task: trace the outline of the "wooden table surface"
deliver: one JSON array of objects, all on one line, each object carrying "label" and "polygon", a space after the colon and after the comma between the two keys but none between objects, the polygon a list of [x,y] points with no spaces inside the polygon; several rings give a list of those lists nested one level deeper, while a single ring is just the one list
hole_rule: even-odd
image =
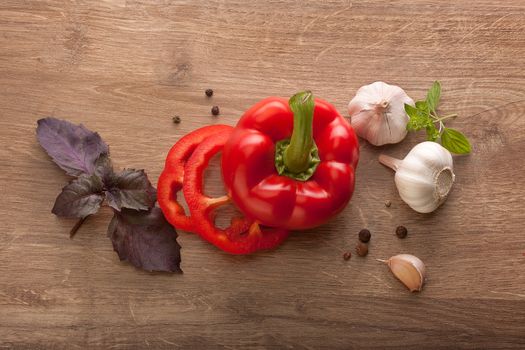
[{"label": "wooden table surface", "polygon": [[[525,151],[525,1],[271,1],[81,1],[33,1],[3,0],[0,5],[0,203],[0,348],[29,349],[115,348],[218,349],[352,349],[525,348],[525,211],[523,206]],[[456,112],[461,116],[450,124],[466,133],[474,146],[471,156],[454,158],[457,182],[446,204],[430,216],[415,213],[400,200],[393,183],[393,173],[376,162],[381,151],[402,158],[413,145],[425,139],[424,133],[411,135],[400,144],[379,148],[362,141],[356,188],[352,201],[339,217],[317,229],[295,233],[279,249],[244,257],[225,254],[190,233],[180,232],[184,275],[151,274],[120,263],[104,233],[112,213],[107,209],[87,221],[72,241],[67,237],[74,220],[57,219],[50,211],[56,196],[68,179],[37,144],[35,136],[36,119],[46,116],[65,118],[99,132],[111,147],[112,157],[119,167],[145,168],[155,183],[169,147],[187,132],[207,124],[223,123],[234,125],[245,110],[258,100],[271,95],[288,96],[305,87],[331,102],[346,116],[346,105],[360,86],[379,80],[401,85],[414,99],[420,99],[435,78],[443,83],[443,112]],[[426,261],[428,281],[420,294],[410,294],[376,258],[385,258],[398,253],[411,253]],[[342,254],[356,245],[357,232],[366,226],[373,234],[368,257],[343,261]],[[207,177],[209,192],[221,192],[220,177],[216,164]],[[406,225],[410,235],[403,241],[392,235],[397,225]],[[220,105],[220,117],[210,116],[211,105]],[[170,118],[180,114],[183,123],[174,126]],[[214,88],[214,98],[204,96],[205,88]]]}]

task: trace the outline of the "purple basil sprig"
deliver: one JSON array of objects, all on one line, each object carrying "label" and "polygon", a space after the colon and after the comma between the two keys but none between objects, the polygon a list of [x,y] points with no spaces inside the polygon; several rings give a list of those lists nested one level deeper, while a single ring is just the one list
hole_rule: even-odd
[{"label": "purple basil sprig", "polygon": [[115,214],[108,228],[108,236],[111,240],[120,260],[124,260],[139,268],[150,271],[182,272],[180,268],[180,245],[176,242],[177,232],[165,219],[160,209],[155,207],[156,193],[144,170],[126,169],[119,172],[114,172],[107,145],[98,134],[89,130],[82,125],[76,125],[64,120],[53,118],[46,118],[38,121],[37,134],[38,141],[57,165],[76,178],[63,188],[56,200],[52,212],[59,217],[76,218],[80,219],[71,232],[72,237],[88,216],[95,214],[105,201],[113,210]]}]

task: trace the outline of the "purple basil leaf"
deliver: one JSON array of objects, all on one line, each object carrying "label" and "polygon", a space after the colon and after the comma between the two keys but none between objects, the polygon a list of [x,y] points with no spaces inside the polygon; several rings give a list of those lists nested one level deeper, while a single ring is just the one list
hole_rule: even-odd
[{"label": "purple basil leaf", "polygon": [[112,163],[110,159],[108,154],[102,153],[95,162],[94,174],[98,176],[103,182],[105,188],[109,188],[114,186],[116,176],[115,175],[113,169]]},{"label": "purple basil leaf", "polygon": [[123,208],[126,208],[138,210],[148,210],[154,206],[156,199],[156,191],[143,170],[125,169],[121,173],[115,174],[111,181],[111,184],[105,183],[107,188],[106,197],[110,206],[119,211]]},{"label": "purple basil leaf", "polygon": [[82,174],[93,174],[95,166],[95,162],[102,153],[109,153],[108,145],[101,139],[98,133],[93,132],[84,127],[82,124],[78,125],[73,124],[67,121],[49,117],[38,120],[37,134],[37,138],[40,144],[59,167],[66,171],[67,175],[78,176]]},{"label": "purple basil leaf", "polygon": [[52,209],[52,213],[60,217],[78,218],[82,218],[97,212],[104,198],[103,193],[103,185],[99,177],[95,175],[90,176],[86,175],[82,175],[69,184],[63,188],[62,192],[58,196]]},{"label": "purple basil leaf", "polygon": [[114,216],[109,225],[108,230],[108,236],[111,240],[114,248],[118,255],[120,260],[127,261],[136,267],[149,271],[154,271],[175,272],[182,273],[180,266],[181,259],[180,254],[180,246],[177,241],[177,233],[173,227],[166,221],[160,209],[154,206],[150,211],[139,211],[128,209],[123,209],[119,212],[114,210]]}]

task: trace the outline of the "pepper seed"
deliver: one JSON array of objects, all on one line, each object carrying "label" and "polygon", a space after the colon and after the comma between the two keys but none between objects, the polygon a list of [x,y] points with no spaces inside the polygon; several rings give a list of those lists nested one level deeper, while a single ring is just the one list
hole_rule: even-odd
[{"label": "pepper seed", "polygon": [[396,236],[401,239],[404,239],[407,235],[408,231],[407,231],[406,227],[402,226],[398,226],[396,229]]},{"label": "pepper seed", "polygon": [[359,233],[359,240],[364,243],[366,243],[370,241],[371,235],[370,231],[367,229],[362,229]]},{"label": "pepper seed", "polygon": [[355,250],[358,256],[363,257],[367,255],[368,253],[368,246],[365,244],[361,242],[359,242],[356,246]]}]

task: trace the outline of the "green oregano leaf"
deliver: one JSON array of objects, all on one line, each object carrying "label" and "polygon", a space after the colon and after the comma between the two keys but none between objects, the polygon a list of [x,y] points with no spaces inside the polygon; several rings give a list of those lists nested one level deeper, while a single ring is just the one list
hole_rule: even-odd
[{"label": "green oregano leaf", "polygon": [[434,81],[432,87],[428,90],[427,95],[425,100],[415,102],[415,106],[405,104],[404,109],[410,119],[406,127],[408,131],[417,131],[425,129],[427,136],[427,140],[437,142],[440,140],[442,145],[452,153],[461,154],[466,154],[471,152],[471,146],[466,136],[457,130],[445,127],[445,121],[458,116],[455,114],[451,114],[440,117],[436,112],[440,101],[441,91],[441,85],[439,81]]},{"label": "green oregano leaf", "polygon": [[442,146],[449,150],[451,152],[457,154],[467,154],[471,152],[471,146],[468,140],[465,135],[458,131],[454,129],[449,128],[445,128],[441,136],[441,140]]},{"label": "green oregano leaf", "polygon": [[432,141],[435,142],[440,136],[440,135],[439,131],[433,123],[431,123],[426,127],[427,139],[428,141]]},{"label": "green oregano leaf", "polygon": [[422,112],[426,114],[428,114],[430,113],[429,104],[428,105],[427,101],[417,101],[415,104],[417,109]]},{"label": "green oregano leaf", "polygon": [[410,119],[407,125],[407,131],[417,131],[427,127],[428,125],[433,124],[429,114],[417,108],[407,104],[405,104],[405,110],[408,115]]},{"label": "green oregano leaf", "polygon": [[404,107],[405,111],[410,118],[415,117],[416,117],[418,113],[418,109],[417,108],[413,106],[408,104],[404,104]]},{"label": "green oregano leaf", "polygon": [[426,101],[430,110],[435,113],[440,100],[441,90],[441,86],[439,81],[434,81],[433,85],[432,86],[429,90],[427,94]]}]

